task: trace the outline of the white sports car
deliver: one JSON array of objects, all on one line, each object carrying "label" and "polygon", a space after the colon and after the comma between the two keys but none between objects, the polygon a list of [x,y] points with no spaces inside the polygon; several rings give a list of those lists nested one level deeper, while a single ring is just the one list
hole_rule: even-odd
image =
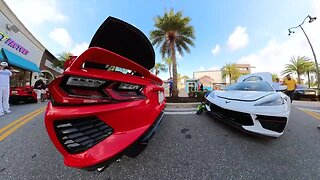
[{"label": "white sports car", "polygon": [[216,118],[243,130],[267,136],[278,137],[282,135],[287,124],[291,109],[291,103],[289,97],[283,93],[277,90],[285,90],[287,86],[277,86],[275,90],[272,84],[271,73],[256,73],[253,74],[241,76],[236,83],[227,87],[222,91],[213,91],[209,94],[206,95],[206,110]]}]

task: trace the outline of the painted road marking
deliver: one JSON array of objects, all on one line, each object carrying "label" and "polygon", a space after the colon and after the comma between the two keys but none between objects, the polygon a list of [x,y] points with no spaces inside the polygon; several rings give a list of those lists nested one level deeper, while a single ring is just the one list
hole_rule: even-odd
[{"label": "painted road marking", "polygon": [[16,120],[4,127],[0,129],[0,142],[2,141],[11,134],[19,128],[36,117],[37,116],[44,112],[44,111],[46,107],[41,107],[43,108],[37,109],[37,110],[30,113],[24,116],[23,116]]},{"label": "painted road marking", "polygon": [[320,120],[320,114],[317,113],[313,111],[308,109],[309,110],[300,108],[299,109],[311,116],[319,120]]},{"label": "painted road marking", "polygon": [[33,114],[34,114],[46,108],[47,107],[43,107],[41,108],[40,108],[28,114],[23,116],[9,124],[4,127],[0,129],[0,134],[6,130],[6,129],[10,128],[16,124],[22,121],[26,118],[32,115]]}]

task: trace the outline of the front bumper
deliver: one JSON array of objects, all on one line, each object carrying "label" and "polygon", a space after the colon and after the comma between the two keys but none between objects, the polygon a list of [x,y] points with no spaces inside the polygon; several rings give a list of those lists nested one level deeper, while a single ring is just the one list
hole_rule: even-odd
[{"label": "front bumper", "polygon": [[287,123],[288,118],[286,117],[282,117],[258,114],[244,113],[222,108],[208,101],[206,101],[206,108],[211,115],[217,119],[237,128],[242,130],[251,132],[267,136],[276,137],[278,137],[282,135]]}]

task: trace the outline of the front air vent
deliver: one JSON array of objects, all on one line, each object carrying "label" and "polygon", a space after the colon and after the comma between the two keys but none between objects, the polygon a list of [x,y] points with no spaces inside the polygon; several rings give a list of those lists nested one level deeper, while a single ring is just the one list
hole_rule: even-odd
[{"label": "front air vent", "polygon": [[87,118],[82,118],[70,120],[59,120],[54,122],[54,127],[58,138],[63,147],[70,153],[73,154],[82,152],[92,147],[100,142],[105,139],[113,133],[113,129],[105,123],[96,117],[85,117]]}]

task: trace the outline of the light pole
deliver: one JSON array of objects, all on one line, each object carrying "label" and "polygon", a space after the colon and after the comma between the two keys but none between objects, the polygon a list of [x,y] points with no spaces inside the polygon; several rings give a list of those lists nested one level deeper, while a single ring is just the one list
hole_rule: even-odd
[{"label": "light pole", "polygon": [[320,88],[320,79],[318,61],[317,63],[316,55],[309,39],[307,35],[302,26],[306,20],[307,19],[309,19],[309,23],[312,23],[315,19],[316,21],[317,17],[311,17],[309,14],[303,21],[302,23],[297,26],[293,27],[292,27],[288,29],[289,33],[288,35],[290,36],[292,32],[293,33],[295,32],[291,30],[297,28],[299,28],[300,27],[306,37],[308,42],[310,46],[314,57],[316,69],[317,79],[317,87]]}]

